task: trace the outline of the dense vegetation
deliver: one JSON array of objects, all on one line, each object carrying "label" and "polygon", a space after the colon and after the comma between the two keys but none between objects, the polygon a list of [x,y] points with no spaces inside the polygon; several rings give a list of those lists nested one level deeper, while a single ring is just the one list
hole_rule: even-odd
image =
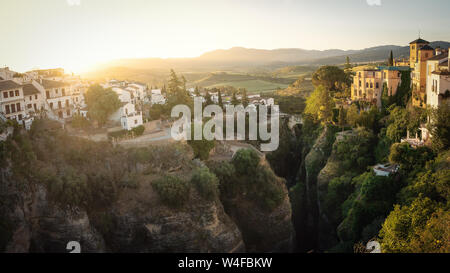
[{"label": "dense vegetation", "polygon": [[269,166],[261,164],[259,155],[252,149],[243,149],[236,152],[231,163],[225,162],[221,162],[218,164],[213,164],[212,169],[219,179],[219,188],[223,199],[230,199],[238,197],[245,198],[254,202],[262,209],[270,212],[281,204],[284,195],[279,183],[281,183]]},{"label": "dense vegetation", "polygon": [[[267,158],[276,173],[290,181],[290,197],[293,209],[293,217],[301,251],[316,249],[323,251],[352,252],[355,244],[360,243],[364,245],[370,240],[377,239],[382,245],[382,252],[447,252],[450,246],[449,233],[448,193],[450,186],[449,152],[450,126],[450,105],[444,103],[440,108],[427,111],[411,106],[410,74],[402,72],[402,82],[396,95],[389,97],[385,86],[381,109],[366,102],[355,102],[348,106],[339,106],[342,96],[348,93],[350,74],[336,67],[325,66],[313,74],[314,91],[306,100],[306,105],[303,115],[303,124],[292,131],[281,128],[280,138],[283,142],[279,150],[268,154]],[[433,137],[431,144],[423,147],[413,147],[406,143],[399,143],[401,139],[406,137],[408,130],[413,137],[422,124],[426,124]],[[398,172],[387,177],[377,176],[370,168],[377,163],[397,164],[400,168]],[[314,207],[315,192],[314,185],[317,175],[320,208]],[[336,134],[339,130],[326,130],[336,138],[319,133],[331,126],[338,126],[344,133]],[[295,175],[283,166],[291,161],[290,167],[298,170]],[[315,236],[328,239],[325,243],[320,239],[314,240]],[[318,221],[318,226],[305,222]],[[313,150],[313,142],[321,140],[316,146]],[[321,215],[316,218],[314,210]],[[326,151],[327,147],[332,147],[332,151]]]}]

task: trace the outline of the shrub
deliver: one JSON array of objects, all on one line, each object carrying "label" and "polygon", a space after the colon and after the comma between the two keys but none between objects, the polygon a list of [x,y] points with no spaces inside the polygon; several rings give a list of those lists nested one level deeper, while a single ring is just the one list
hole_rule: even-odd
[{"label": "shrub", "polygon": [[175,176],[169,175],[157,180],[152,183],[152,187],[157,191],[163,203],[172,208],[180,208],[183,204],[189,200],[189,196],[190,190],[189,184],[185,181]]},{"label": "shrub", "polygon": [[121,131],[108,132],[108,138],[120,138],[125,136],[128,135],[129,132],[126,130],[119,130]]},{"label": "shrub", "polygon": [[256,151],[252,149],[242,149],[237,151],[235,155],[233,157],[232,162],[235,168],[238,175],[246,174],[250,174],[255,172],[259,164],[260,160],[260,158]]},{"label": "shrub", "polygon": [[131,130],[134,134],[134,136],[140,136],[144,133],[145,129],[146,128],[142,125],[141,125],[139,126],[138,126],[134,128]]},{"label": "shrub", "polygon": [[200,195],[205,199],[209,201],[213,200],[217,197],[218,193],[218,188],[219,184],[218,179],[214,174],[210,172],[208,168],[205,167],[195,170],[192,176],[191,181],[196,188]]}]

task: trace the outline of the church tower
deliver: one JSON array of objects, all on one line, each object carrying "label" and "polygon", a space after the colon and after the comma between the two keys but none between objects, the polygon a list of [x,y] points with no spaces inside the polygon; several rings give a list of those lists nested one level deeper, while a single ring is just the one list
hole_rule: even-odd
[{"label": "church tower", "polygon": [[415,66],[415,65],[419,60],[419,50],[426,45],[429,45],[429,42],[420,38],[410,43],[410,66],[413,70]]}]

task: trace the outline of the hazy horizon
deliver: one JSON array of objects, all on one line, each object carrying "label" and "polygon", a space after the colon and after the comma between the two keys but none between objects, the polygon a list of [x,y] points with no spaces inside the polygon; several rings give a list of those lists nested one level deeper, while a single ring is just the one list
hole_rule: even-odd
[{"label": "hazy horizon", "polygon": [[431,9],[423,8],[423,1],[413,0],[389,1],[385,0],[311,1],[295,0],[272,1],[198,0],[188,1],[132,0],[128,1],[110,0],[46,0],[38,1],[16,0],[2,0],[4,8],[0,9],[0,23],[4,26],[11,26],[3,31],[6,43],[0,43],[0,66],[7,66],[21,72],[36,68],[62,67],[69,71],[82,72],[96,64],[123,59],[160,58],[165,59],[198,57],[207,52],[238,47],[269,50],[282,49],[328,50],[332,49],[355,50],[384,45],[404,46],[418,37],[420,30],[422,38],[431,41],[450,41],[450,33],[440,26],[450,25],[450,18],[445,14],[450,8],[450,1],[434,0]]}]

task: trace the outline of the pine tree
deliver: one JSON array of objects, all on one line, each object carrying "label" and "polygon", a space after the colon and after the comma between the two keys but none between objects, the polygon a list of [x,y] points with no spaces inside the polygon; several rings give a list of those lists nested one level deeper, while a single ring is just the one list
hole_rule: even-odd
[{"label": "pine tree", "polygon": [[232,97],[231,104],[235,106],[239,104],[239,102],[236,95],[236,91],[234,91]]},{"label": "pine tree", "polygon": [[246,107],[248,106],[249,102],[249,100],[247,94],[247,90],[245,89],[243,89],[242,102],[243,106]]},{"label": "pine tree", "polygon": [[338,121],[339,125],[342,129],[343,132],[344,130],[344,129],[346,121],[345,118],[346,120],[345,112],[344,108],[341,106],[339,110],[339,119]]},{"label": "pine tree", "polygon": [[195,96],[199,97],[200,95],[199,88],[197,85],[195,88],[195,93],[194,91]]},{"label": "pine tree", "polygon": [[205,100],[206,98],[205,106],[207,106],[213,104],[212,97],[211,99],[211,95],[208,90],[207,92],[206,90],[206,96]]},{"label": "pine tree", "polygon": [[388,63],[389,66],[393,66],[394,65],[394,61],[393,52],[391,49],[389,58]]},{"label": "pine tree", "polygon": [[171,69],[170,74],[170,76],[168,84],[168,93],[173,95],[174,94],[179,94],[181,90],[180,85],[181,87],[181,82],[178,78],[176,74],[173,69]]},{"label": "pine tree", "polygon": [[223,107],[223,103],[221,94],[221,90],[219,88],[218,95],[218,104],[222,109]]},{"label": "pine tree", "polygon": [[352,66],[350,62],[350,59],[347,55],[346,59],[345,70],[349,70],[353,67]]}]

